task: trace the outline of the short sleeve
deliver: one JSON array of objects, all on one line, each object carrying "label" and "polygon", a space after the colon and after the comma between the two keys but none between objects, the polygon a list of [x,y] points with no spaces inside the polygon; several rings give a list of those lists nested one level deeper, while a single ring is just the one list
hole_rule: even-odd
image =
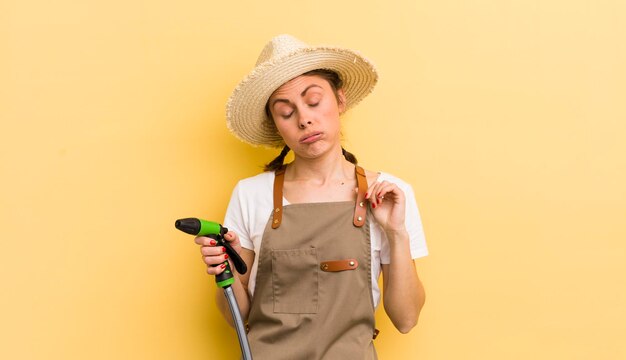
[{"label": "short sleeve", "polygon": [[428,255],[428,251],[420,214],[413,190],[411,186],[407,184],[407,188],[405,192],[406,202],[406,218],[405,220],[408,233],[409,233],[411,254],[413,259],[423,257]]},{"label": "short sleeve", "polygon": [[241,195],[241,181],[235,187],[232,193],[226,213],[224,221],[224,226],[233,231],[238,235],[242,247],[247,249],[254,250],[254,246],[251,238],[248,219],[249,217],[248,210],[244,205]]},{"label": "short sleeve", "polygon": [[[421,219],[418,207],[412,187],[406,183],[398,183],[405,194],[406,203],[405,224],[409,236],[411,257],[414,259],[420,258],[428,255],[428,251],[426,243]],[[390,264],[390,252],[389,243],[384,232],[381,230],[381,250],[380,255],[382,264]]]}]

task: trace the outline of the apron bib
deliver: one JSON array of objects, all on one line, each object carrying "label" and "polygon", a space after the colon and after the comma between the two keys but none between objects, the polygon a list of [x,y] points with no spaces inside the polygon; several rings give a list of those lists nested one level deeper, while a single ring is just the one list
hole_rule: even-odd
[{"label": "apron bib", "polygon": [[253,296],[248,320],[249,330],[248,336],[254,359],[291,360],[338,359],[377,359],[373,343],[374,325],[374,310],[371,285],[371,246],[364,197],[367,185],[363,168],[356,167],[357,182],[359,187],[356,203],[352,201],[282,205],[282,186],[284,175],[284,167],[277,171],[274,186],[274,210],[266,226],[259,253],[255,292]]}]

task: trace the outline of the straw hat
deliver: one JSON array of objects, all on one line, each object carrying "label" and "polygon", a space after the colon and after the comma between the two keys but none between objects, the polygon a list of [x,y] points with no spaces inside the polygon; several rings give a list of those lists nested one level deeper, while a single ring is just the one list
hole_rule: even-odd
[{"label": "straw hat", "polygon": [[231,95],[226,105],[227,125],[232,133],[243,141],[255,145],[262,145],[272,147],[280,147],[285,144],[277,131],[273,122],[265,113],[265,106],[270,96],[275,90],[288,81],[308,71],[319,69],[327,69],[338,73],[343,82],[343,88],[346,99],[346,110],[355,105],[372,91],[377,81],[378,77],[375,67],[371,62],[355,51],[341,48],[325,46],[310,46],[289,35],[278,35],[266,44],[257,60],[255,68],[240,82]]}]

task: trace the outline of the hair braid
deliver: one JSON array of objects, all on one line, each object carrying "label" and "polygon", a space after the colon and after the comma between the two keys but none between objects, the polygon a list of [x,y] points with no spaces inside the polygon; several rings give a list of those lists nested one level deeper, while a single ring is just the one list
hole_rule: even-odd
[{"label": "hair braid", "polygon": [[342,147],[342,153],[346,160],[356,165],[358,164],[358,161],[354,154],[351,153],[346,150]]},{"label": "hair braid", "polygon": [[283,166],[284,162],[284,160],[290,149],[287,145],[285,145],[282,150],[280,154],[270,162],[264,166],[264,171],[275,171],[279,169]]}]

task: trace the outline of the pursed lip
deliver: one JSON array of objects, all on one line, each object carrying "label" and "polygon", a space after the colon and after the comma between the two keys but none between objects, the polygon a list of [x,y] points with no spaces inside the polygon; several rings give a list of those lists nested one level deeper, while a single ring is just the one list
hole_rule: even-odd
[{"label": "pursed lip", "polygon": [[301,137],[299,140],[300,143],[306,143],[314,141],[322,135],[322,132],[312,132]]}]

